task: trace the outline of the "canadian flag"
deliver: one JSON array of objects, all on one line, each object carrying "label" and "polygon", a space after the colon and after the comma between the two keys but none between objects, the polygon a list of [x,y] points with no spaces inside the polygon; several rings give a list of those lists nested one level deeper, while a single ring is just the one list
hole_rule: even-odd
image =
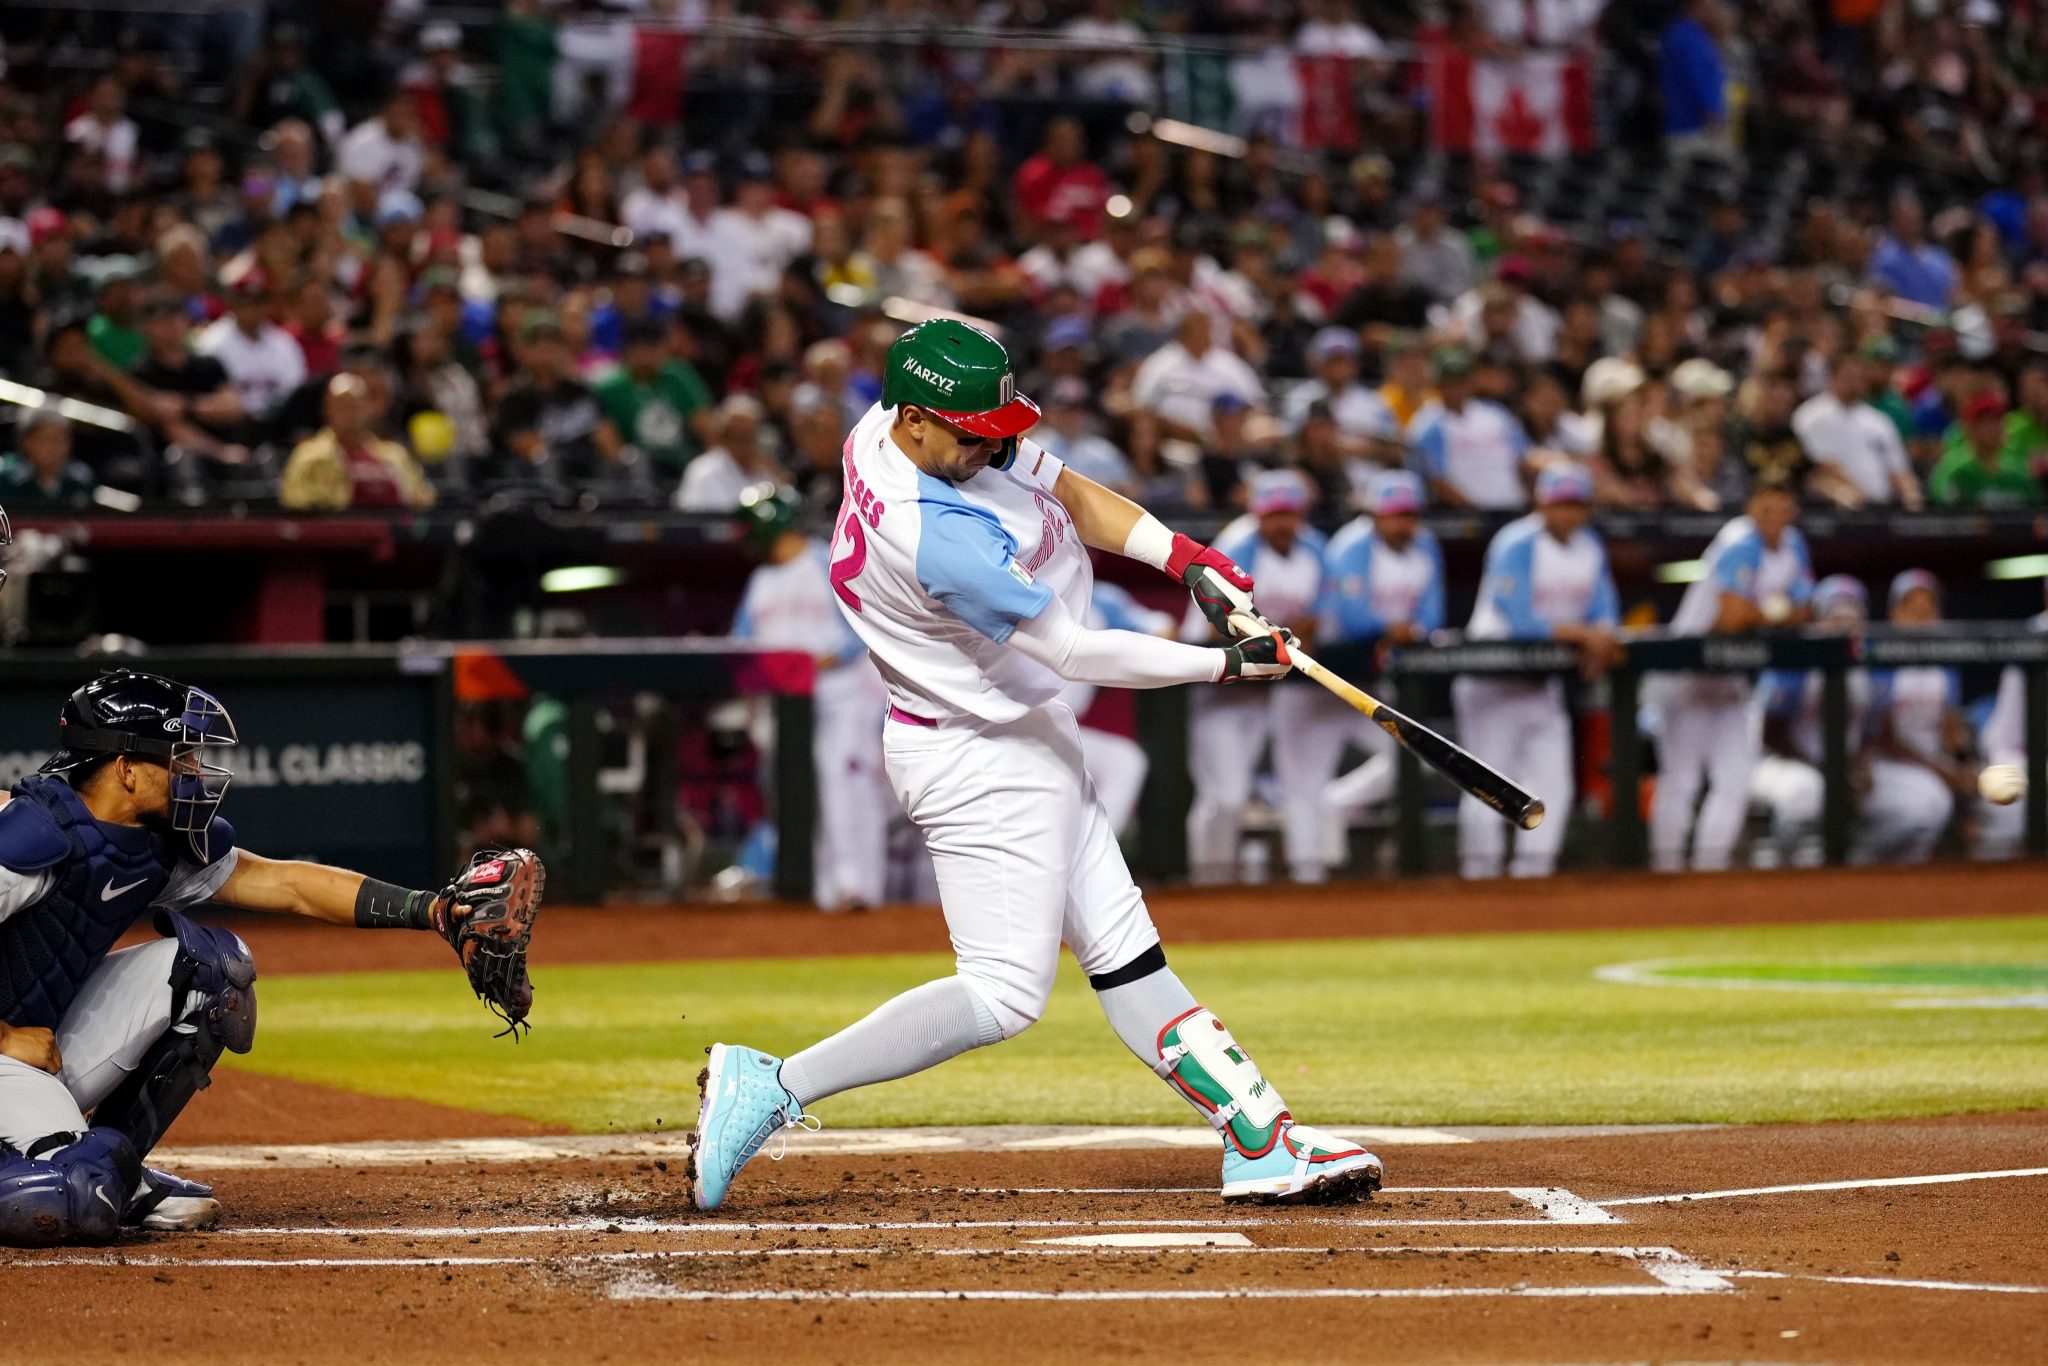
[{"label": "canadian flag", "polygon": [[1540,50],[1503,58],[1479,57],[1460,45],[1432,43],[1426,65],[1431,107],[1433,143],[1441,149],[1491,158],[1510,153],[1548,158],[1591,149],[1594,143],[1589,65],[1583,54]]}]

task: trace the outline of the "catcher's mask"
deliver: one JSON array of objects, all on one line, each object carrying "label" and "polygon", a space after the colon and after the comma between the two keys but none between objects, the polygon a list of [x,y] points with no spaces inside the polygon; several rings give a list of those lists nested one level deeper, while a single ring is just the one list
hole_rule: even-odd
[{"label": "catcher's mask", "polygon": [[128,754],[164,763],[170,772],[170,823],[173,831],[186,836],[193,857],[203,864],[211,860],[210,826],[232,779],[231,769],[205,761],[205,751],[235,746],[238,738],[228,711],[212,694],[159,675],[123,670],[102,675],[76,690],[65,703],[59,719],[60,748],[43,766],[42,772],[67,775],[98,757]]}]

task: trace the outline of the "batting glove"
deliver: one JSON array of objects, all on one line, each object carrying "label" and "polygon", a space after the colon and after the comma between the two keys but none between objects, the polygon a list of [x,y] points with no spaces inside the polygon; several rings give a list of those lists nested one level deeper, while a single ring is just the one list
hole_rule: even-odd
[{"label": "batting glove", "polygon": [[1292,632],[1282,628],[1265,635],[1249,637],[1224,649],[1225,665],[1218,682],[1227,684],[1242,681],[1269,682],[1284,676],[1292,670],[1294,663],[1288,647],[1295,639]]},{"label": "batting glove", "polygon": [[1252,613],[1253,579],[1229,558],[1212,548],[1201,545],[1183,533],[1175,533],[1165,571],[1188,587],[1195,603],[1219,635],[1230,636],[1229,619],[1232,613]]}]

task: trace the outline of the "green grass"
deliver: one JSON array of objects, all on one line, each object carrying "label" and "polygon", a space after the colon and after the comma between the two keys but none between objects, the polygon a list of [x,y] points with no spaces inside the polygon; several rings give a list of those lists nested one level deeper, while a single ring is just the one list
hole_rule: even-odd
[{"label": "green grass", "polygon": [[[1895,1117],[2048,1106],[2048,1008],[1899,1009],[1928,995],[1914,964],[1975,965],[1974,997],[1999,984],[2036,985],[2048,956],[2048,916],[1941,922],[1207,945],[1171,949],[1175,969],[1257,1057],[1297,1114],[1317,1122],[1398,1124],[1779,1121]],[[537,1028],[520,1047],[490,1037],[489,1019],[453,971],[264,978],[257,1051],[232,1065],[331,1086],[529,1117],[586,1131],[689,1127],[703,1046],[716,1038],[786,1052],[833,1031],[900,990],[951,970],[937,955],[544,968],[537,975]],[[1180,1123],[1192,1116],[1118,1044],[1069,962],[1044,1020],[1021,1037],[918,1076],[824,1102],[821,1117],[840,1126],[1015,1122]],[[1614,985],[1591,977],[1600,965],[1663,958],[1830,965],[1813,979],[1868,982],[1869,991]]]}]

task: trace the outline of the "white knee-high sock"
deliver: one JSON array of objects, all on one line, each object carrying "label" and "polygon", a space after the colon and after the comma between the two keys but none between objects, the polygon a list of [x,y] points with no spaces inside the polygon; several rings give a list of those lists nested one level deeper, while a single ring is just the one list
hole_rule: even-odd
[{"label": "white knee-high sock", "polygon": [[1002,1040],[1002,1028],[980,995],[964,979],[954,976],[929,982],[893,998],[867,1016],[830,1037],[787,1058],[780,1069],[781,1082],[805,1108],[817,1100],[858,1087],[911,1075],[972,1049]]}]

